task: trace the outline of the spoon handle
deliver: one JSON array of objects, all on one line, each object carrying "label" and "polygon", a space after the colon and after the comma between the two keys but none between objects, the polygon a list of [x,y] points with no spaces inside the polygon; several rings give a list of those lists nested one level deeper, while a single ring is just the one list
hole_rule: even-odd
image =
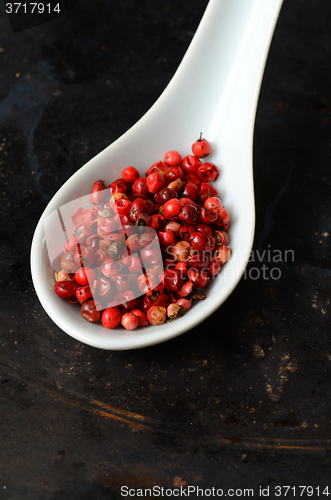
[{"label": "spoon handle", "polygon": [[201,129],[210,140],[233,140],[241,132],[247,134],[246,139],[252,139],[253,129],[257,102],[266,59],[274,30],[283,0],[210,0],[196,33],[182,61],[170,83],[152,109],[157,113],[162,112],[165,120],[171,121],[176,115],[176,109],[180,109],[182,113],[186,113],[188,123],[192,114],[201,114]]}]

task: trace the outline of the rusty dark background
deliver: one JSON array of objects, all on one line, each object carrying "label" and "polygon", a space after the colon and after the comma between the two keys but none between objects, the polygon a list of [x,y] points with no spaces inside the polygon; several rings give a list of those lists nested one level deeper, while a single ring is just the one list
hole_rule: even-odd
[{"label": "rusty dark background", "polygon": [[[285,0],[270,50],[259,101],[254,138],[254,170],[257,218],[254,253],[279,250],[284,258],[286,250],[293,250],[295,257],[276,264],[266,252],[263,261],[250,262],[246,275],[226,303],[209,319],[190,332],[161,345],[124,352],[102,351],[82,344],[60,331],[44,312],[34,292],[29,267],[29,251],[34,228],[48,200],[74,171],[124,132],[152,105],[172,76],[190,42],[207,2],[203,0],[121,0],[83,0],[61,19],[14,34],[0,2],[0,137],[1,199],[0,276],[1,296],[0,367],[0,500],[98,500],[119,499],[122,484],[135,488],[195,485],[204,488],[254,488],[270,486],[272,499],[275,485],[331,486],[330,382],[331,378],[330,277],[330,233],[331,129],[329,102],[331,89],[331,2],[327,0]],[[280,269],[281,279],[253,279],[264,267]]]}]

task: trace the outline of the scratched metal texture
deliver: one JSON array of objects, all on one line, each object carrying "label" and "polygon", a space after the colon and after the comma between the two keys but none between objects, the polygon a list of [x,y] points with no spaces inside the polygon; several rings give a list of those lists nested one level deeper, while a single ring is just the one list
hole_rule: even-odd
[{"label": "scratched metal texture", "polygon": [[[45,313],[34,292],[29,269],[29,251],[34,228],[48,200],[74,171],[124,132],[151,106],[172,76],[190,41],[207,1],[82,0],[69,14],[40,27],[13,34],[1,3],[0,8],[0,69],[1,265],[0,400],[0,500],[96,500],[119,499],[122,484],[135,488],[195,485],[204,488],[254,488],[281,485],[326,485],[330,479],[331,454],[330,405],[331,353],[330,326],[330,227],[331,135],[329,103],[331,84],[331,3],[327,0],[285,0],[271,48],[259,101],[254,140],[254,170],[257,218],[254,257],[244,278],[222,308],[195,329],[167,343],[136,351],[106,352],[79,343],[58,329]],[[271,279],[270,270],[276,268],[282,273],[280,279]]]}]

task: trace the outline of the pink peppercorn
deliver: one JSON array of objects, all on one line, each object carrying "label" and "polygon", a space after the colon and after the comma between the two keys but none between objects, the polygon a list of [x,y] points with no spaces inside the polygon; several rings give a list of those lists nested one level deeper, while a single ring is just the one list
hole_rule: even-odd
[{"label": "pink peppercorn", "polygon": [[139,320],[137,316],[135,314],[131,313],[126,313],[122,316],[121,321],[121,323],[123,327],[127,330],[131,330],[129,331],[136,329],[139,325]]},{"label": "pink peppercorn", "polygon": [[147,313],[147,317],[149,322],[154,325],[159,325],[163,324],[166,320],[166,308],[162,306],[152,306],[148,309]]}]

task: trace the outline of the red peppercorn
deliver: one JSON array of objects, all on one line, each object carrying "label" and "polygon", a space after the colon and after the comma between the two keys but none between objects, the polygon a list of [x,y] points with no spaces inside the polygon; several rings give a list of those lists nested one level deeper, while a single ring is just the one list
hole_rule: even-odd
[{"label": "red peppercorn", "polygon": [[91,299],[83,303],[81,307],[81,313],[84,318],[88,321],[91,322],[95,322],[100,321],[102,312],[102,308],[100,303]]},{"label": "red peppercorn", "polygon": [[141,303],[141,308],[143,311],[143,312],[147,313],[148,310],[152,305],[151,301],[150,301],[146,295],[145,294],[142,298]]},{"label": "red peppercorn", "polygon": [[76,289],[76,299],[77,297],[78,302],[82,303],[89,299],[93,298],[91,287],[88,285],[89,286],[80,287]]},{"label": "red peppercorn", "polygon": [[[108,257],[115,259],[119,259],[120,255],[121,247],[121,243],[111,237],[115,235],[114,234],[110,234],[105,238],[101,241],[100,246],[107,254]],[[115,236],[119,236],[121,235],[117,235]]]},{"label": "red peppercorn", "polygon": [[109,198],[110,194],[105,183],[106,182],[102,180],[98,180],[93,184],[90,196],[90,202],[93,204],[97,205],[103,203],[108,198]]},{"label": "red peppercorn", "polygon": [[112,300],[115,294],[115,288],[113,284],[109,280],[104,277],[101,277],[94,280],[93,285],[93,290],[95,294],[95,295],[99,300],[106,301]]},{"label": "red peppercorn", "polygon": [[181,178],[177,178],[177,179],[173,181],[168,184],[168,188],[171,189],[175,190],[178,193],[183,190],[184,184]]},{"label": "red peppercorn", "polygon": [[132,184],[140,177],[139,172],[136,168],[131,166],[132,167],[128,167],[123,170],[121,176],[124,181],[130,184]]},{"label": "red peppercorn", "polygon": [[129,215],[121,214],[119,214],[119,216],[122,226],[131,225],[132,225],[132,223],[129,217]]},{"label": "red peppercorn", "polygon": [[177,198],[178,196],[177,192],[173,189],[169,188],[163,188],[155,195],[155,199],[156,203],[161,204],[163,204],[169,200],[173,198]]},{"label": "red peppercorn", "polygon": [[216,245],[215,238],[212,236],[208,236],[208,241],[206,246],[206,250],[213,252],[215,249]]},{"label": "red peppercorn", "polygon": [[74,259],[75,263],[79,266],[91,266],[94,260],[94,255],[93,251],[88,248],[89,247],[79,245],[79,249],[78,250],[74,255]]},{"label": "red peppercorn", "polygon": [[217,230],[212,233],[212,234],[215,239],[215,243],[216,245],[220,245],[224,244],[227,245],[228,243],[228,236],[226,232],[225,231]]},{"label": "red peppercorn", "polygon": [[191,307],[192,303],[192,299],[181,298],[175,303],[183,307],[185,310],[186,311]]},{"label": "red peppercorn", "polygon": [[168,271],[164,273],[163,279],[163,283],[169,290],[173,292],[175,291],[179,291],[182,286],[183,286],[183,282],[181,276],[180,271],[176,269],[174,269]]},{"label": "red peppercorn", "polygon": [[168,290],[163,283],[161,283],[153,288],[153,290],[149,290],[146,295],[147,299],[154,305],[159,306],[166,307],[169,302],[168,294],[169,292]]},{"label": "red peppercorn", "polygon": [[216,248],[214,254],[214,256],[220,264],[224,264],[230,257],[231,253],[231,248],[226,245],[222,244],[224,245],[216,246]]},{"label": "red peppercorn", "polygon": [[118,179],[116,180],[110,184],[109,188],[110,188],[112,195],[116,194],[117,193],[122,193],[127,194],[129,191],[129,187],[125,180],[121,179]]},{"label": "red peppercorn", "polygon": [[145,201],[146,209],[145,207],[145,211],[150,217],[153,213],[154,215],[156,211],[155,205],[152,200],[148,199],[146,199]]},{"label": "red peppercorn", "polygon": [[194,285],[193,285],[192,281],[187,281],[181,288],[180,293],[180,297],[190,299],[192,293],[194,289]]},{"label": "red peppercorn", "polygon": [[150,244],[153,243],[156,237],[156,234],[153,232],[148,232],[149,228],[146,227],[146,231],[140,236],[139,240],[139,244],[142,248],[149,247],[149,249],[155,249],[155,244],[153,245]]},{"label": "red peppercorn", "polygon": [[144,326],[148,326],[149,322],[148,322],[146,313],[139,309],[133,309],[132,311],[131,309],[131,314],[133,314],[138,317],[139,322],[139,326],[144,327]]},{"label": "red peppercorn", "polygon": [[101,240],[99,236],[95,235],[90,235],[92,236],[89,236],[85,242],[85,243],[87,247],[92,253],[98,249],[99,248],[99,244]]},{"label": "red peppercorn", "polygon": [[181,227],[182,227],[180,223],[175,221],[167,221],[165,225],[164,226],[163,230],[166,231],[167,229],[171,229],[177,236],[179,233],[179,231]]},{"label": "red peppercorn", "polygon": [[199,158],[204,158],[208,156],[211,152],[211,148],[210,144],[206,139],[202,138],[202,132],[199,139],[192,145],[192,150],[193,154]]},{"label": "red peppercorn", "polygon": [[127,312],[137,308],[140,306],[140,300],[133,291],[129,289],[125,291],[118,296],[118,299],[123,307],[125,312]]},{"label": "red peppercorn", "polygon": [[164,156],[164,161],[167,165],[174,166],[178,166],[181,164],[182,160],[182,158],[180,154],[176,151],[168,151]]},{"label": "red peppercorn", "polygon": [[197,219],[198,213],[197,209],[192,205],[184,205],[181,209],[178,216],[182,223],[191,225],[195,223],[196,219]]},{"label": "red peppercorn", "polygon": [[133,234],[128,237],[126,241],[126,245],[130,250],[131,251],[136,252],[140,250],[141,250],[141,246],[139,242],[140,238],[140,234]]},{"label": "red peppercorn", "polygon": [[169,167],[165,174],[165,180],[169,182],[172,182],[179,178],[184,180],[185,174],[184,170],[180,167]]},{"label": "red peppercorn", "polygon": [[150,222],[149,227],[154,230],[157,231],[159,230],[160,226],[166,219],[163,215],[159,214],[152,214],[150,217]]},{"label": "red peppercorn", "polygon": [[83,216],[83,221],[85,224],[92,225],[93,221],[99,216],[99,207],[91,207],[87,210],[86,210]]},{"label": "red peppercorn", "polygon": [[104,262],[103,260],[101,267],[101,271],[103,275],[109,278],[117,275],[119,271],[119,267],[115,260],[116,259],[112,257],[108,257]]},{"label": "red peppercorn", "polygon": [[191,182],[187,182],[182,193],[183,197],[186,197],[194,201],[196,201],[199,197],[199,187],[195,184]]},{"label": "red peppercorn", "polygon": [[187,205],[192,206],[196,208],[198,208],[197,204],[192,200],[189,198],[185,197],[181,197],[180,199],[179,197],[179,201],[184,205]]},{"label": "red peppercorn", "polygon": [[151,274],[147,275],[145,272],[138,277],[137,281],[137,285],[140,291],[144,294],[145,294],[149,291],[154,289],[156,285],[156,277]]},{"label": "red peppercorn", "polygon": [[114,284],[119,292],[123,292],[129,290],[131,286],[131,284],[130,275],[122,274],[118,274],[116,275],[111,277],[111,279]]},{"label": "red peppercorn", "polygon": [[104,327],[111,329],[116,327],[120,324],[121,320],[121,313],[118,307],[108,307],[108,308],[104,310],[101,317],[101,321]]},{"label": "red peppercorn", "polygon": [[125,329],[130,331],[136,329],[139,325],[139,318],[134,314],[130,312],[124,314],[121,319],[121,323],[122,325]]},{"label": "red peppercorn", "polygon": [[60,281],[55,283],[55,287],[54,288],[57,295],[64,299],[72,299],[76,298],[76,292],[77,286],[76,282],[64,280],[66,281]]},{"label": "red peppercorn", "polygon": [[193,284],[195,288],[200,288],[204,289],[209,284],[210,278],[208,274],[210,267],[210,263],[208,266],[208,271],[204,270],[200,272],[194,269],[190,269],[188,274],[189,282],[190,280]]},{"label": "red peppercorn", "polygon": [[146,195],[149,193],[147,185],[147,177],[139,177],[134,183],[132,186],[132,193],[139,196],[143,194],[147,194]]},{"label": "red peppercorn", "polygon": [[150,167],[149,168],[145,174],[147,178],[147,176],[153,173],[161,173],[161,175],[165,176],[167,171],[168,171],[169,167],[167,164],[161,161],[158,161]]},{"label": "red peppercorn", "polygon": [[192,183],[196,185],[199,189],[200,190],[201,185],[201,181],[197,175],[193,174],[187,174],[184,180],[188,183]]},{"label": "red peppercorn", "polygon": [[96,274],[94,269],[90,267],[81,267],[76,271],[75,276],[75,280],[78,285],[82,286],[86,286],[90,284],[95,280]]},{"label": "red peppercorn", "polygon": [[223,208],[223,205],[221,201],[218,197],[209,197],[204,203],[204,208],[210,211],[219,211],[217,210]]},{"label": "red peppercorn", "polygon": [[229,216],[229,212],[224,208],[222,208],[217,211],[218,216],[215,222],[214,221],[214,225],[218,227],[223,228],[228,225],[230,217]]},{"label": "red peppercorn", "polygon": [[210,184],[206,182],[202,182],[200,188],[200,197],[201,203],[204,203],[208,198],[213,197],[218,195],[217,190]]},{"label": "red peppercorn", "polygon": [[125,242],[125,237],[123,234],[114,232],[107,235],[100,243],[100,247],[104,248],[104,246],[108,246],[111,244],[116,242],[117,243],[124,244]]},{"label": "red peppercorn", "polygon": [[80,243],[86,240],[88,236],[90,236],[92,232],[92,230],[91,226],[88,225],[84,223],[81,225],[76,227],[71,235],[74,236],[77,238],[77,243]]},{"label": "red peppercorn", "polygon": [[196,228],[197,232],[201,232],[201,233],[206,235],[208,236],[212,236],[212,230],[208,224],[200,223],[196,225]]},{"label": "red peppercorn", "polygon": [[99,249],[95,251],[94,256],[94,263],[99,266],[106,260],[108,256],[107,255],[100,247]]},{"label": "red peppercorn", "polygon": [[103,219],[98,220],[98,234],[103,238],[104,238],[111,233],[119,229],[120,225],[120,219],[116,220],[115,218],[111,219],[112,218],[107,218]]},{"label": "red peppercorn", "polygon": [[192,225],[186,225],[186,224],[180,227],[179,234],[181,239],[189,242],[192,236],[195,232],[195,227]]},{"label": "red peppercorn", "polygon": [[132,255],[128,257],[130,260],[130,264],[128,267],[129,271],[132,273],[137,273],[141,272],[141,266],[139,258],[133,255]]},{"label": "red peppercorn", "polygon": [[211,182],[215,181],[218,177],[220,172],[217,166],[211,162],[207,162],[203,164],[198,168],[197,174],[200,179],[206,182]]},{"label": "red peppercorn", "polygon": [[181,166],[185,173],[187,174],[191,174],[196,175],[197,173],[198,168],[202,163],[198,157],[193,155],[189,155],[185,157],[184,158]]},{"label": "red peppercorn", "polygon": [[162,244],[167,247],[174,245],[177,241],[177,238],[175,232],[170,229],[167,230],[163,232],[161,231],[159,231],[159,236],[161,244]]},{"label": "red peppercorn", "polygon": [[142,249],[141,252],[141,256],[145,265],[146,265],[146,263],[152,264],[156,264],[160,262],[161,258],[160,253],[159,246],[155,247],[154,248],[149,245],[148,247]]},{"label": "red peppercorn", "polygon": [[203,208],[202,208],[199,215],[200,221],[205,224],[211,224],[217,220],[218,216],[218,214],[214,212],[211,212]]},{"label": "red peppercorn", "polygon": [[199,232],[196,232],[192,234],[190,241],[196,251],[202,252],[207,246],[209,242],[209,237]]},{"label": "red peppercorn", "polygon": [[168,219],[173,219],[178,217],[180,211],[183,206],[181,202],[176,198],[174,198],[169,200],[164,204],[163,209],[163,215]]},{"label": "red peppercorn", "polygon": [[141,198],[138,198],[132,202],[130,211],[129,216],[131,221],[135,223],[137,220],[138,215],[141,213],[147,213],[148,209],[148,205],[147,200],[145,200]]},{"label": "red peppercorn", "polygon": [[197,253],[191,257],[189,261],[190,267],[197,270],[208,269],[208,267],[210,259],[206,252],[202,253]]},{"label": "red peppercorn", "polygon": [[165,181],[164,177],[159,173],[151,173],[147,178],[147,183],[148,191],[153,194],[157,193],[164,187]]},{"label": "red peppercorn", "polygon": [[122,198],[115,201],[116,212],[121,215],[127,215],[130,213],[131,207],[132,202],[128,199]]},{"label": "red peppercorn", "polygon": [[67,241],[66,245],[64,247],[64,253],[66,253],[72,251],[76,251],[77,245],[78,240],[77,239],[75,236],[71,236]]},{"label": "red peppercorn", "polygon": [[86,211],[86,210],[81,207],[75,212],[75,214],[71,216],[72,221],[75,226],[77,226],[83,222],[83,217]]},{"label": "red peppercorn", "polygon": [[178,262],[175,267],[175,269],[179,271],[181,276],[182,280],[185,280],[186,279],[188,275],[188,271],[189,265],[187,262]]}]

